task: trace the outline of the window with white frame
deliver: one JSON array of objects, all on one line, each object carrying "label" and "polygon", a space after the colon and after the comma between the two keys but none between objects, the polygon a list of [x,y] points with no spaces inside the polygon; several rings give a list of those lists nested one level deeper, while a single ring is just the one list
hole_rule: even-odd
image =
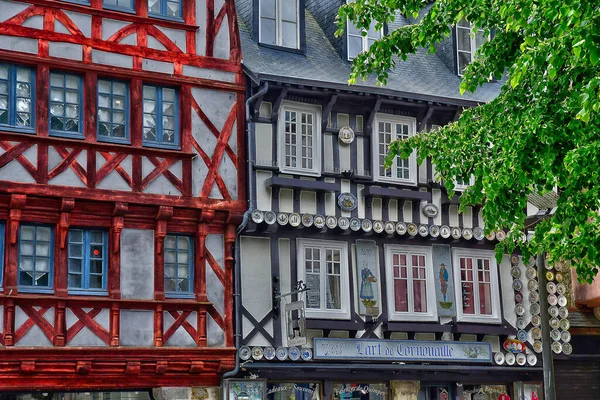
[{"label": "window with white frame", "polygon": [[476,52],[485,42],[489,40],[489,36],[485,34],[484,30],[474,28],[471,23],[463,19],[456,25],[458,74],[462,76],[464,70],[468,64],[472,62],[475,56]]},{"label": "window with white frame", "polygon": [[374,165],[373,170],[375,171],[374,176],[375,180],[380,181],[388,181],[401,183],[416,184],[417,173],[416,156],[414,151],[408,159],[401,159],[399,156],[394,159],[390,168],[385,168],[384,163],[389,150],[390,144],[395,140],[401,140],[406,139],[414,134],[415,130],[415,119],[411,118],[379,114],[376,119],[373,149],[374,153],[373,159]]},{"label": "window with white frame", "polygon": [[454,249],[454,265],[455,287],[458,316],[459,321],[468,322],[482,322],[501,323],[498,274],[494,251],[484,251],[464,249]]},{"label": "window with white frame", "polygon": [[306,313],[307,317],[319,318],[346,319],[350,317],[350,305],[347,251],[347,244],[342,242],[302,239],[298,239],[298,280],[304,281],[309,289],[305,294],[306,304]]},{"label": "window with white frame", "polygon": [[375,27],[375,22],[373,22],[368,30],[358,28],[351,22],[347,20],[347,36],[348,56],[348,60],[352,60],[360,53],[368,50],[375,41],[381,39],[382,35],[382,30],[377,30]]},{"label": "window with white frame", "polygon": [[298,173],[307,175],[318,176],[320,173],[321,162],[320,151],[320,108],[296,103],[285,103],[282,107],[279,116],[279,140],[280,144],[279,159],[279,165],[282,172]]},{"label": "window with white frame", "polygon": [[260,43],[296,49],[299,49],[299,0],[259,0],[259,41]]},{"label": "window with white frame", "polygon": [[467,189],[467,187],[471,186],[474,184],[475,180],[474,176],[472,174],[468,180],[462,179],[455,179],[454,184],[455,182],[455,190],[458,191],[463,191]]},{"label": "window with white frame", "polygon": [[385,245],[386,281],[387,285],[389,320],[408,320],[431,321],[437,320],[437,310],[435,304],[435,294],[431,263],[431,247]]}]

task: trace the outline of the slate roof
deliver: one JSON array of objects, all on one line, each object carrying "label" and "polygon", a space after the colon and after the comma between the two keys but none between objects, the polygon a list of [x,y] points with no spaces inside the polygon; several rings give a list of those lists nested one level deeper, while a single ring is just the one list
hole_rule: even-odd
[{"label": "slate roof", "polygon": [[[378,87],[374,78],[350,87],[347,83],[350,71],[350,63],[341,58],[310,11],[305,9],[306,46],[304,55],[279,49],[260,46],[252,39],[251,24],[252,0],[236,0],[236,6],[240,15],[239,22],[244,67],[251,77],[255,79],[342,89],[427,100],[441,101],[453,104],[480,102],[488,102],[497,96],[500,90],[501,84],[496,82],[487,84],[473,93],[467,93],[461,96],[459,90],[459,79],[436,54],[428,54],[424,49],[409,57],[406,62],[398,62],[396,69],[390,73],[386,87]],[[389,25],[390,29],[410,22],[400,16],[397,23]]]}]

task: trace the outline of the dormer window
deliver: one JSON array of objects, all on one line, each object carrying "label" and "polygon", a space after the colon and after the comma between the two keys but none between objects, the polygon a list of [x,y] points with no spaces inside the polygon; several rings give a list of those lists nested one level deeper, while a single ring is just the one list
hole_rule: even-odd
[{"label": "dormer window", "polygon": [[462,77],[464,69],[472,62],[478,49],[487,41],[489,40],[489,36],[485,35],[484,29],[477,29],[473,27],[471,23],[463,19],[456,25],[458,74]]},{"label": "dormer window", "polygon": [[278,46],[295,49],[299,49],[299,0],[259,0],[259,42],[264,44]]},{"label": "dormer window", "polygon": [[373,21],[369,29],[370,30],[361,29],[357,28],[351,21],[347,21],[347,34],[348,56],[348,60],[352,60],[360,53],[368,50],[375,41],[381,39],[382,35],[382,30],[375,29],[375,22]]}]

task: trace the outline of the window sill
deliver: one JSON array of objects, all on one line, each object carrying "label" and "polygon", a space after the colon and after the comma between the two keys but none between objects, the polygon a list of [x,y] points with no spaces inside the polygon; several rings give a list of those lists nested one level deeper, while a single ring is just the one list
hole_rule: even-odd
[{"label": "window sill", "polygon": [[8,125],[2,125],[4,124],[0,125],[0,129],[1,129],[12,132],[23,133],[33,135],[37,134],[35,128],[25,128]]},{"label": "window sill", "polygon": [[82,133],[74,133],[59,131],[49,130],[49,135],[53,137],[58,137],[71,139],[78,140],[84,140],[85,138],[84,134]]},{"label": "window sill", "polygon": [[339,312],[327,311],[317,311],[305,309],[305,314],[307,319],[317,319],[324,320],[322,319],[343,320],[351,320],[350,312],[343,311]]},{"label": "window sill", "polygon": [[196,296],[192,293],[165,293],[165,298],[168,299],[194,299],[195,297]]},{"label": "window sill", "polygon": [[389,316],[389,321],[398,322],[434,322],[438,321],[438,316],[431,314],[422,315],[403,313],[394,313]]},{"label": "window sill", "polygon": [[375,182],[390,184],[403,185],[414,187],[418,185],[416,180],[408,180],[393,178],[377,176],[375,176],[374,179]]},{"label": "window sill", "polygon": [[51,288],[47,288],[27,287],[20,287],[22,286],[18,287],[18,291],[24,293],[30,293],[49,294],[53,294],[55,289]]},{"label": "window sill", "polygon": [[177,144],[173,145],[168,145],[157,143],[147,142],[143,142],[143,147],[152,148],[162,149],[178,151],[182,148]]},{"label": "window sill", "polygon": [[270,49],[288,52],[291,53],[302,55],[304,55],[304,49],[300,48],[293,48],[282,46],[270,44],[263,43],[259,41],[258,44],[260,47],[264,47]]},{"label": "window sill", "polygon": [[317,177],[321,177],[321,173],[320,170],[304,170],[292,169],[283,167],[279,167],[279,169],[280,173],[300,176]]},{"label": "window sill", "polygon": [[150,13],[149,11],[148,16],[150,18],[152,18],[162,20],[171,21],[181,23],[185,22],[184,21],[182,17],[173,17],[167,16],[160,14]]},{"label": "window sill", "polygon": [[108,292],[106,291],[97,291],[81,289],[82,290],[68,290],[68,295],[83,296],[108,296]]},{"label": "window sill", "polygon": [[111,10],[113,11],[126,13],[135,15],[136,14],[135,9],[128,8],[111,5],[107,5],[103,4],[103,9],[106,10]]},{"label": "window sill", "polygon": [[457,322],[462,323],[467,323],[490,324],[500,324],[503,322],[502,321],[500,317],[492,316],[487,317],[479,316],[467,316],[463,315],[457,318]]},{"label": "window sill", "polygon": [[118,139],[106,137],[97,136],[97,142],[112,143],[124,145],[131,145],[130,139]]}]

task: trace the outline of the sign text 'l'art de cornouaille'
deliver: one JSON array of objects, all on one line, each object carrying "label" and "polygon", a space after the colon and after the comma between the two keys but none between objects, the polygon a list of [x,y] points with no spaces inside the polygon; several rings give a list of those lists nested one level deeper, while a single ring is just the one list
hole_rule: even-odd
[{"label": "sign text 'l'art de cornouaille'", "polygon": [[314,360],[353,360],[408,361],[467,362],[485,363],[492,361],[491,343],[482,342],[427,341],[403,340],[350,339],[314,338]]}]

